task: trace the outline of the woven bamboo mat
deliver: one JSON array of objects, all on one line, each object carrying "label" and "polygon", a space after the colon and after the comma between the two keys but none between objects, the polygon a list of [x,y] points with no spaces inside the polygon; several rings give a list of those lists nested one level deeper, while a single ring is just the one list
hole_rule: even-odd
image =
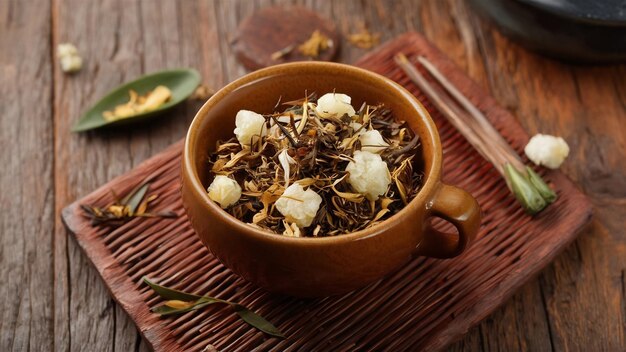
[{"label": "woven bamboo mat", "polygon": [[[477,198],[485,214],[479,237],[469,251],[456,259],[440,260],[418,257],[398,271],[362,289],[342,296],[305,300],[270,294],[239,278],[219,263],[197,239],[184,214],[179,194],[179,168],[182,144],[178,143],[64,209],[63,220],[100,274],[116,300],[132,318],[149,344],[157,351],[200,351],[210,344],[223,351],[275,350],[279,351],[348,350],[387,350],[392,351],[440,349],[459,338],[470,328],[488,315],[547,264],[575,238],[578,231],[591,217],[591,208],[584,196],[560,172],[549,172],[543,176],[557,189],[559,200],[535,218],[524,214],[491,164],[485,161],[457,131],[448,124],[393,62],[394,54],[401,51],[411,58],[422,54],[432,62],[483,111],[507,140],[520,152],[528,138],[513,117],[486,94],[437,49],[418,34],[409,32],[360,60],[357,65],[382,74],[402,84],[419,98],[431,113],[439,128],[444,150],[444,181],[465,188]],[[176,288],[240,302],[265,316],[287,335],[286,339],[269,338],[241,321],[228,309],[214,307],[176,317],[162,318],[148,311],[160,301],[140,280],[145,275]],[[123,193],[128,192],[147,177],[155,178],[150,191],[161,195],[156,210],[173,210],[181,216],[176,219],[135,219],[117,229],[93,228],[82,215],[78,204],[103,205],[111,201],[110,189]]]}]

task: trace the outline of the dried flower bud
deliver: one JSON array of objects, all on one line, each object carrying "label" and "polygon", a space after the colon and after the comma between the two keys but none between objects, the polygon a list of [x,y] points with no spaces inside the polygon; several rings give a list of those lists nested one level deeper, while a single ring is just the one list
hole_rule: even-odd
[{"label": "dried flower bud", "polygon": [[285,218],[287,222],[294,223],[300,227],[307,227],[311,225],[319,209],[322,199],[316,192],[309,188],[305,191],[303,186],[296,182],[285,190],[282,196],[275,203],[278,210]]},{"label": "dried flower bud", "polygon": [[236,117],[234,133],[242,146],[249,145],[251,142],[253,136],[264,136],[267,132],[265,119],[261,114],[246,110],[241,110],[237,113]]},{"label": "dried flower bud", "polygon": [[569,153],[569,148],[566,142],[560,137],[550,136],[552,135],[537,134],[531,138],[529,142],[524,149],[525,153],[531,161],[537,165],[542,165],[553,170],[559,168]]},{"label": "dried flower bud", "polygon": [[359,140],[361,144],[361,151],[365,151],[373,153],[382,153],[389,145],[383,138],[379,131],[375,130],[371,130],[363,133],[359,133]]},{"label": "dried flower bud", "polygon": [[339,117],[343,116],[345,113],[352,117],[356,113],[355,109],[351,106],[351,97],[347,95],[343,94],[335,93],[327,93],[318,99],[316,109],[318,116],[325,118],[334,116]]},{"label": "dried flower bud", "polygon": [[385,194],[391,181],[391,176],[389,172],[387,164],[383,161],[380,155],[366,151],[355,151],[353,157],[354,161],[349,162],[345,170],[350,173],[347,180],[356,191],[364,195],[370,200],[377,200],[378,197]]},{"label": "dried flower bud", "polygon": [[62,71],[67,72],[75,72],[80,70],[82,66],[82,58],[79,56],[77,48],[72,44],[68,43],[59,44],[57,48],[57,56],[60,60],[61,67]]},{"label": "dried flower bud", "polygon": [[221,207],[225,209],[230,206],[236,203],[240,199],[242,190],[238,183],[234,180],[226,176],[222,175],[217,175],[207,190],[210,199],[220,204]]}]

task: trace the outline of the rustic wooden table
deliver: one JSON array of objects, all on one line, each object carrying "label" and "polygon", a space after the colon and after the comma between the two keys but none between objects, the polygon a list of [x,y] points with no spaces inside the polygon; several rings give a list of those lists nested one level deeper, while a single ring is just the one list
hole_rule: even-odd
[{"label": "rustic wooden table", "polygon": [[[479,19],[462,0],[346,1],[166,1],[0,0],[0,165],[1,230],[0,237],[0,351],[44,350],[109,351],[147,350],[132,323],[110,297],[99,277],[61,224],[59,213],[64,206],[183,137],[198,104],[180,108],[167,118],[131,129],[80,134],[69,133],[82,111],[111,88],[143,73],[170,67],[195,67],[209,86],[219,87],[246,72],[235,60],[229,42],[240,20],[259,8],[277,3],[299,2],[334,20],[345,34],[362,21],[386,40],[410,29],[423,32],[504,106],[511,110],[531,134],[540,131],[564,136],[571,146],[571,155],[563,169],[589,196],[595,206],[595,220],[559,258],[501,308],[450,349],[468,351],[564,350],[609,351],[626,350],[626,127],[626,66],[576,66],[551,60],[531,53],[500,35],[493,27]],[[63,75],[53,54],[58,43],[74,42],[84,57],[84,69],[75,75]],[[340,61],[350,63],[366,52],[342,42]]]}]

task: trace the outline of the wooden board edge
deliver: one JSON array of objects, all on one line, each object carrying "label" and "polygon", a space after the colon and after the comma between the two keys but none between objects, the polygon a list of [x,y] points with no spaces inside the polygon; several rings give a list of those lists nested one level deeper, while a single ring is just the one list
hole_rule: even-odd
[{"label": "wooden board edge", "polygon": [[[447,327],[454,327],[448,331],[444,327],[441,334],[436,340],[426,341],[422,347],[428,350],[442,350],[448,346],[462,339],[469,330],[480,323],[508,301],[523,286],[541,274],[556,257],[567,249],[590,224],[593,217],[593,211],[591,203],[583,193],[578,192],[571,201],[580,204],[574,209],[573,213],[578,215],[574,223],[562,230],[560,235],[552,236],[555,240],[550,248],[555,249],[549,252],[538,261],[531,263],[527,270],[520,272],[515,276],[510,276],[492,289],[492,299],[482,301],[478,304],[472,306],[466,312],[454,318],[460,320],[467,320],[467,324],[448,324]],[[570,182],[567,178],[563,177],[565,181]]]},{"label": "wooden board edge", "polygon": [[169,332],[164,327],[159,316],[150,311],[143,300],[139,295],[135,285],[125,273],[120,264],[112,257],[110,252],[101,242],[90,240],[74,230],[81,225],[77,223],[82,217],[77,201],[62,210],[62,221],[68,232],[72,234],[83,252],[91,262],[112,297],[130,317],[144,340],[152,350],[179,350],[179,345],[172,339],[162,339],[157,336],[167,336]]},{"label": "wooden board edge", "polygon": [[[111,257],[111,253],[102,243],[90,240],[81,234],[80,227],[91,226],[86,218],[81,215],[80,203],[86,198],[82,197],[61,210],[61,220],[67,230],[76,239],[77,243],[95,268],[112,297],[127,313],[148,345],[153,350],[168,350],[175,349],[179,345],[170,338],[168,343],[162,343],[167,340],[156,337],[160,335],[165,337],[168,333],[159,322],[160,318],[143,305],[143,301],[137,294],[134,284],[124,272],[123,268]],[[164,156],[169,156],[180,153],[184,143],[184,138],[166,148],[162,151],[147,159],[128,172],[116,177],[89,193],[86,197],[92,194],[98,194],[109,189],[111,184],[121,182],[132,176],[134,170],[148,168],[159,165]],[[144,327],[149,320],[141,317],[154,316],[155,321],[152,325]]]}]

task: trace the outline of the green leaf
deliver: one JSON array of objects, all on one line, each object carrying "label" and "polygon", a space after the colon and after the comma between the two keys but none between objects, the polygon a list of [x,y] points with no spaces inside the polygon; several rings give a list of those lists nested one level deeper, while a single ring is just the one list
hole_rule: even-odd
[{"label": "green leaf", "polygon": [[506,180],[511,190],[524,209],[530,214],[534,215],[544,209],[548,204],[534,187],[530,181],[509,163],[506,163],[505,168]]},{"label": "green leaf", "polygon": [[[114,89],[84,113],[78,122],[73,126],[72,131],[76,132],[80,132],[105,126],[118,126],[148,118],[161,113],[171,108],[187,99],[195,90],[200,82],[200,75],[196,70],[190,69],[174,69],[161,71],[143,76],[133,81],[124,84]],[[143,95],[157,87],[159,85],[163,85],[170,89],[172,93],[171,99],[157,109],[137,114],[133,116],[110,122],[105,120],[103,116],[103,111],[112,110],[117,106],[128,102],[130,89],[135,90],[139,95]]]},{"label": "green leaf", "polygon": [[273,336],[283,338],[285,337],[280,330],[279,330],[272,324],[264,318],[243,306],[238,304],[232,304],[233,308],[242,320],[261,331]]},{"label": "green leaf", "polygon": [[546,202],[551,203],[555,201],[557,197],[556,193],[553,191],[537,173],[535,173],[533,169],[527,166],[526,168],[529,181],[532,183],[535,188]]},{"label": "green leaf", "polygon": [[175,300],[188,301],[186,302],[192,301],[196,301],[204,297],[203,296],[191,294],[161,286],[153,282],[149,279],[147,277],[143,277],[143,281],[148,285],[161,297],[167,300]]},{"label": "green leaf", "polygon": [[145,183],[137,189],[132,192],[122,200],[122,204],[128,205],[132,214],[134,214],[137,208],[145,196],[149,188],[150,183]]}]

